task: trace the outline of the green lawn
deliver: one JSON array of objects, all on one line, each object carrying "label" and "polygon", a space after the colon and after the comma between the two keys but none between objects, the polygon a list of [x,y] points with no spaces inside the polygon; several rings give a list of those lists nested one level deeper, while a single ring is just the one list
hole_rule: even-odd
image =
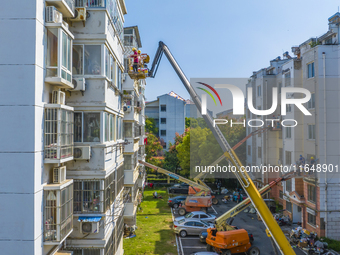
[{"label": "green lawn", "polygon": [[154,199],[152,195],[155,190],[154,189],[146,188],[144,192],[144,199],[141,205],[142,211],[137,211],[137,224],[138,228],[136,231],[136,237],[129,239],[124,239],[124,252],[128,255],[168,255],[173,255],[177,254],[177,249],[175,235],[172,229],[172,217],[170,208],[167,204],[168,194],[167,196],[166,188],[157,188],[158,195],[162,195],[163,199]]}]

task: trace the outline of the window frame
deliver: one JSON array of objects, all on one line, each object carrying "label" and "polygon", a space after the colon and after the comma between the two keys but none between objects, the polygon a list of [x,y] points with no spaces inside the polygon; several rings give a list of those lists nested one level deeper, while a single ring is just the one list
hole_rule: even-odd
[{"label": "window frame", "polygon": [[315,109],[315,93],[311,93],[311,98],[307,103],[307,108],[310,109]]},{"label": "window frame", "polygon": [[308,140],[315,140],[316,138],[316,131],[315,133],[316,125],[314,124],[308,124],[307,127],[308,125],[308,130],[307,134],[308,136]]},{"label": "window frame", "polygon": [[[98,111],[76,111],[74,112],[74,116],[77,114],[81,113],[81,141],[74,141],[74,143],[101,143],[105,140],[104,135],[105,131],[104,126],[103,128],[105,122],[104,117],[104,113],[106,112]],[[99,130],[99,141],[93,142],[95,141],[90,142],[88,141],[84,141],[84,119],[84,114],[86,114],[87,113],[95,113],[99,114],[100,117],[99,122],[100,123]],[[76,128],[76,124],[75,124],[74,125],[74,129]],[[75,120],[74,122],[75,123]],[[75,138],[75,135],[74,136]]]},{"label": "window frame", "polygon": [[[105,63],[105,55],[106,49],[108,52],[110,57],[110,55],[112,55],[108,49],[107,48],[105,44],[74,44],[73,46],[82,46],[82,73],[80,74],[76,74],[73,76],[77,77],[82,76],[86,77],[97,76],[102,76],[106,77]],[[86,46],[100,46],[100,62],[99,60],[100,68],[100,73],[98,74],[89,74],[85,72],[85,68],[88,66],[85,66],[86,52]],[[74,63],[72,61],[72,69]],[[72,46],[72,51],[72,53],[74,49]],[[109,79],[110,81],[110,77],[107,77]]]},{"label": "window frame", "polygon": [[162,129],[164,130],[160,130],[160,136],[166,136],[166,130]]},{"label": "window frame", "polygon": [[164,105],[160,105],[160,111],[162,112],[166,112],[167,111],[166,106],[166,104],[162,104]]},{"label": "window frame", "polygon": [[307,194],[308,194],[307,198],[308,202],[310,202],[314,204],[316,204],[316,187],[313,185],[307,184]]},{"label": "window frame", "polygon": [[[315,76],[315,67],[314,62],[311,62],[307,64],[307,77],[308,79],[316,77]],[[311,69],[310,68],[311,66]],[[311,71],[311,74],[310,72]]]}]

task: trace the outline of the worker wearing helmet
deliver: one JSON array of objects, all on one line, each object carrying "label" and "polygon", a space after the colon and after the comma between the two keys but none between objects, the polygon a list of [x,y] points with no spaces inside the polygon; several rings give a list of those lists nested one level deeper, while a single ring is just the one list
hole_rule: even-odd
[{"label": "worker wearing helmet", "polygon": [[138,72],[138,65],[139,61],[137,49],[134,47],[133,49],[132,47],[133,55],[129,56],[132,58],[132,56],[134,60],[133,61],[133,70],[134,72]]},{"label": "worker wearing helmet", "polygon": [[311,164],[314,165],[315,164],[315,160],[313,156],[311,158]]}]

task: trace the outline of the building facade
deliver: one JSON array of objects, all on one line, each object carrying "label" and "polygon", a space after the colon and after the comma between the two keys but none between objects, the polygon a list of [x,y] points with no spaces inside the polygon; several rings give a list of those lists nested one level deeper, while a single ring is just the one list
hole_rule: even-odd
[{"label": "building facade", "polygon": [[[267,131],[260,136],[254,136],[247,141],[247,165],[271,164],[273,166],[287,166],[304,172],[291,179],[284,182],[273,190],[271,195],[281,203],[293,222],[301,222],[303,227],[311,231],[315,231],[318,235],[340,240],[340,205],[337,200],[340,192],[338,175],[334,172],[318,173],[306,170],[312,165],[316,167],[326,164],[329,168],[336,167],[339,163],[338,157],[340,153],[339,140],[339,122],[340,118],[339,111],[340,107],[338,98],[340,90],[337,84],[340,77],[339,69],[340,63],[338,54],[339,48],[338,31],[339,27],[340,12],[329,18],[329,31],[318,38],[312,38],[292,49],[296,57],[292,58],[286,53],[284,59],[277,62],[281,64],[277,66],[271,61],[271,66],[253,74],[248,85],[257,91],[253,97],[253,101],[259,109],[268,109],[272,106],[269,98],[264,95],[263,91],[270,92],[272,87],[278,88],[280,98],[282,88],[289,87],[305,88],[311,92],[311,99],[304,105],[311,115],[305,115],[294,105],[286,105],[285,114],[280,115],[282,108],[274,112],[274,118],[287,121],[287,127],[282,127],[277,131]],[[286,98],[300,98],[304,95],[297,93],[287,93]],[[268,183],[276,175],[272,175],[266,179],[266,174],[262,173],[261,178],[264,183]],[[257,117],[251,115],[248,110],[247,116],[248,120]],[[290,119],[294,119],[296,124],[288,124]],[[253,129],[248,127],[247,131],[248,135]],[[271,81],[269,86],[269,75]]]},{"label": "building facade", "polygon": [[[128,150],[130,136],[126,140],[127,131],[123,132],[125,121],[129,116],[124,115],[123,100],[124,56],[126,50],[124,44],[124,17],[127,13],[124,0],[26,0],[18,1],[15,8],[9,2],[4,4],[0,14],[2,21],[1,32],[8,35],[2,43],[0,50],[1,59],[0,72],[3,82],[10,86],[2,86],[5,93],[0,95],[0,115],[9,121],[0,127],[3,132],[0,145],[0,159],[3,166],[1,170],[3,177],[0,182],[0,193],[3,200],[9,206],[0,210],[0,224],[8,231],[1,231],[0,240],[4,254],[55,254],[94,255],[123,254],[124,200],[124,181],[129,182],[125,171],[124,152]],[[138,184],[143,185],[142,175],[137,174]],[[138,115],[139,126],[144,122],[143,115]],[[9,51],[8,48],[15,46],[20,51]],[[139,141],[133,144],[139,150]]]}]

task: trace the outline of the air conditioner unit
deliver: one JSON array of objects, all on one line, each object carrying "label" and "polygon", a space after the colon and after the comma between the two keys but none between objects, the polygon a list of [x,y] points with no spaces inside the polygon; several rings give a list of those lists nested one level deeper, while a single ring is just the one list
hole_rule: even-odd
[{"label": "air conditioner unit", "polygon": [[59,12],[56,8],[57,7],[51,6],[47,6],[45,9],[45,22],[48,23],[62,23],[63,19],[62,18],[62,13]]},{"label": "air conditioner unit", "polygon": [[80,232],[83,234],[89,234],[87,233],[98,234],[99,232],[99,222],[80,222]]},{"label": "air conditioner unit", "polygon": [[74,149],[73,154],[74,160],[89,160],[91,156],[90,147],[91,146],[74,146]]},{"label": "air conditioner unit", "polygon": [[130,113],[132,109],[132,106],[130,105],[125,105],[124,104],[123,109],[125,113]]},{"label": "air conditioner unit", "polygon": [[59,167],[53,168],[53,183],[61,183],[65,181],[66,179],[66,166],[61,166],[63,167]]},{"label": "air conditioner unit", "polygon": [[65,93],[61,91],[54,90],[52,93],[52,104],[65,104]]},{"label": "air conditioner unit", "polygon": [[74,86],[73,90],[76,91],[85,91],[85,78],[73,78],[72,81],[73,86]]},{"label": "air conditioner unit", "polygon": [[75,8],[75,14],[74,18],[69,19],[72,21],[86,21],[86,8],[82,7],[79,7]]}]

